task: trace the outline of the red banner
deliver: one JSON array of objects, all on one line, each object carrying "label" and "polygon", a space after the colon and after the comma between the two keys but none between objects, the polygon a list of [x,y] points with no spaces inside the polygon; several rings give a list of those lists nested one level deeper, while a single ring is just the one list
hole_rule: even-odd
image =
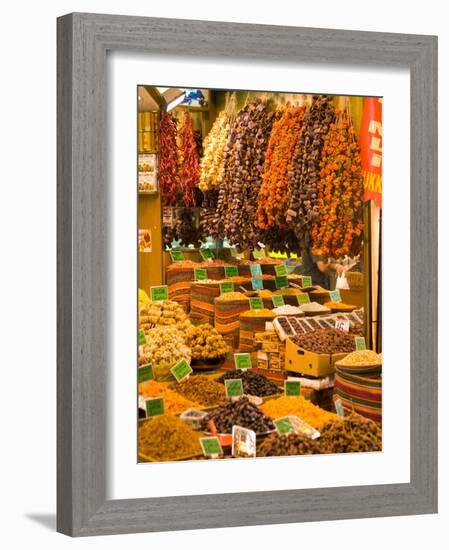
[{"label": "red banner", "polygon": [[364,105],[359,139],[361,150],[361,163],[364,182],[364,201],[375,200],[380,207],[382,206],[382,98],[364,98]]}]

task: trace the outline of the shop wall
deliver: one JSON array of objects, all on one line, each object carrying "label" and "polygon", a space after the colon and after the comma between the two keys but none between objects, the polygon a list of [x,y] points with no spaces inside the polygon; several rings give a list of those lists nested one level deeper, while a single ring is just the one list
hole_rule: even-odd
[{"label": "shop wall", "polygon": [[[2,338],[1,355],[3,391],[0,406],[2,421],[2,542],[4,547],[14,550],[33,546],[50,550],[140,548],[196,550],[200,548],[229,549],[233,548],[282,549],[282,545],[312,549],[336,548],[374,550],[390,548],[398,543],[410,550],[420,550],[427,547],[444,548],[449,514],[448,440],[445,434],[449,416],[443,393],[449,382],[448,368],[440,369],[441,406],[440,411],[440,477],[441,483],[440,512],[438,516],[403,517],[201,531],[107,537],[72,540],[54,533],[55,491],[55,349],[56,305],[55,301],[56,199],[55,67],[56,45],[55,18],[67,12],[76,11],[247,22],[394,32],[440,34],[440,125],[443,129],[449,123],[447,98],[449,94],[449,38],[445,3],[436,0],[401,2],[379,0],[374,4],[351,0],[345,3],[323,0],[319,3],[252,1],[193,3],[177,0],[167,3],[151,3],[147,1],[63,0],[38,3],[29,1],[4,4],[1,41],[2,63],[2,85],[0,92],[2,111],[2,191],[0,224],[2,239]],[[444,244],[449,230],[449,220],[444,210],[449,201],[448,185],[442,185],[440,194],[442,247],[441,274],[448,272]],[[442,342],[448,325],[443,315],[449,305],[442,276],[440,309]],[[440,132],[440,158],[444,159],[449,143],[448,133]],[[32,177],[22,178],[21,168],[24,164],[24,142],[26,146],[26,165],[31,168]],[[398,282],[402,268],[399,255],[398,260]],[[400,239],[399,233],[388,237]]]}]

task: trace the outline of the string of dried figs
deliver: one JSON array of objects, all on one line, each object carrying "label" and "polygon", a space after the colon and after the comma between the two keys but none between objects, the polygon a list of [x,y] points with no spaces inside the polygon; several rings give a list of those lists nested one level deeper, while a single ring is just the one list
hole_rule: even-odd
[{"label": "string of dried figs", "polygon": [[320,249],[322,253],[337,258],[346,255],[354,256],[360,253],[363,229],[363,180],[361,168],[360,148],[357,142],[353,125],[347,111],[337,112],[337,120],[331,124],[322,151],[320,178],[318,182],[318,204],[320,216],[312,228],[312,235],[314,246]]},{"label": "string of dried figs", "polygon": [[199,158],[193,125],[193,120],[191,115],[188,111],[184,111],[180,117],[179,138],[180,164],[179,162],[179,177],[182,194],[183,206],[188,207],[195,206],[195,189],[199,181]]},{"label": "string of dried figs", "polygon": [[266,150],[273,123],[279,115],[275,112],[269,112],[265,101],[258,98],[249,103],[239,112],[232,127],[229,141],[224,150],[224,166],[222,178],[220,183],[216,214],[213,220],[222,236],[228,238],[232,244],[241,249],[247,248],[257,243],[259,239],[259,230],[257,220],[257,207],[259,190],[262,182],[262,176]]},{"label": "string of dried figs", "polygon": [[159,129],[159,142],[158,177],[159,189],[162,199],[163,206],[171,206],[176,205],[179,199],[179,184],[178,161],[177,132],[176,121],[173,116],[168,113],[163,113],[161,117]]},{"label": "string of dried figs", "polygon": [[290,174],[290,186],[291,194],[286,219],[289,225],[294,232],[302,247],[308,249],[311,244],[311,237],[310,232],[312,224],[317,220],[319,215],[318,196],[318,182],[320,178],[321,163],[321,153],[326,135],[335,119],[335,113],[332,103],[332,99],[328,96],[314,96],[309,111],[305,113],[301,134],[297,143],[292,162]]},{"label": "string of dried figs", "polygon": [[302,123],[305,113],[305,107],[293,107],[287,104],[280,119],[273,124],[265,160],[262,184],[259,192],[258,205],[258,222],[260,227],[266,229],[274,226],[285,228],[286,224],[285,215],[290,199],[290,184],[289,175],[296,145],[301,131]]}]

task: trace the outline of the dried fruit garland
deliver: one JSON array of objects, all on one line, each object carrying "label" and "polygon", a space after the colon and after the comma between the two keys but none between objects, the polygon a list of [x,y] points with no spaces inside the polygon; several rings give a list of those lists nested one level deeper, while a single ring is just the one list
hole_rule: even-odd
[{"label": "dried fruit garland", "polygon": [[258,219],[259,227],[265,229],[276,226],[281,228],[286,227],[286,212],[290,198],[290,186],[289,177],[294,151],[300,134],[306,107],[292,107],[287,104],[281,118],[277,121],[273,125],[265,160],[263,179],[258,198]]},{"label": "dried fruit garland", "polygon": [[179,179],[182,192],[182,206],[189,207],[195,206],[195,190],[199,181],[199,159],[192,116],[186,110],[181,116],[180,120],[179,135]]},{"label": "dried fruit garland", "polygon": [[253,246],[259,241],[259,230],[257,222],[257,216],[258,196],[262,178],[265,155],[273,123],[278,115],[274,112],[269,112],[266,103],[258,98],[245,106],[239,113],[232,127],[229,142],[224,151],[224,167],[222,179],[220,184],[216,215],[213,219],[218,230],[222,237],[227,237],[232,244],[242,249]]},{"label": "dried fruit garland", "polygon": [[320,165],[322,148],[330,126],[335,121],[335,114],[331,98],[327,96],[314,96],[311,105],[304,118],[301,134],[297,144],[293,158],[290,176],[290,182],[291,196],[286,218],[289,226],[298,240],[298,246],[307,249],[311,246],[311,238],[310,231],[312,226],[319,217],[318,194],[317,186],[320,178]]},{"label": "dried fruit garland", "polygon": [[159,159],[158,176],[159,188],[162,198],[162,204],[165,206],[172,206],[177,204],[178,200],[179,176],[178,170],[177,135],[176,120],[168,113],[163,113],[161,117],[159,131]]},{"label": "dried fruit garland", "polygon": [[318,205],[320,213],[319,221],[312,227],[312,235],[314,246],[320,249],[322,253],[337,258],[347,254],[351,256],[357,255],[360,251],[363,229],[363,180],[361,170],[360,150],[352,123],[346,111],[339,113],[336,122],[331,125],[322,152],[320,179],[318,183]]}]

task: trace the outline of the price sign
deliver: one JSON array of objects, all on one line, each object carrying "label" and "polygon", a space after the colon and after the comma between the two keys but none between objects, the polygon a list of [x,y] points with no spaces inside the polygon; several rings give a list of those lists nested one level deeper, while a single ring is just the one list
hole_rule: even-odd
[{"label": "price sign", "polygon": [[199,269],[194,269],[194,280],[197,281],[202,280],[206,280],[207,278],[207,270],[205,269],[197,268]]},{"label": "price sign", "polygon": [[341,296],[339,290],[329,291],[330,300],[333,302],[340,302],[342,301]]},{"label": "price sign", "polygon": [[220,293],[223,294],[231,292],[235,291],[234,290],[234,284],[231,282],[222,282],[224,283],[219,283],[219,285]]},{"label": "price sign", "polygon": [[232,277],[237,276],[239,275],[238,268],[237,266],[226,266],[224,267],[225,277]]},{"label": "price sign", "polygon": [[150,287],[150,292],[151,300],[153,301],[157,301],[168,300],[168,286],[164,285],[165,286],[154,286]]},{"label": "price sign", "polygon": [[254,250],[253,253],[253,257],[256,259],[264,258],[266,257],[266,253],[264,248],[259,249],[261,250]]},{"label": "price sign", "polygon": [[204,455],[212,457],[222,455],[223,451],[220,443],[218,437],[204,437],[199,439],[202,450]]},{"label": "price sign", "polygon": [[263,288],[263,281],[261,278],[257,277],[253,277],[251,280],[252,288],[254,290],[262,290]]},{"label": "price sign", "polygon": [[200,254],[204,261],[205,260],[213,260],[215,256],[214,255],[213,251],[211,249],[205,248],[207,249],[200,249]]},{"label": "price sign", "polygon": [[365,338],[363,337],[355,337],[355,342],[356,350],[366,350],[366,345]]},{"label": "price sign", "polygon": [[273,306],[275,307],[279,307],[285,305],[284,297],[280,295],[273,295],[272,298]]},{"label": "price sign", "polygon": [[350,324],[349,320],[343,319],[337,319],[335,323],[335,328],[344,331],[349,332]]},{"label": "price sign", "polygon": [[344,410],[343,405],[341,399],[336,399],[334,403],[337,414],[340,418],[343,418],[344,416]]},{"label": "price sign", "polygon": [[147,381],[150,380],[154,379],[154,375],[152,366],[151,364],[147,364],[138,368],[138,382],[139,384]]},{"label": "price sign", "polygon": [[302,276],[302,281],[301,279],[302,287],[304,288],[308,288],[312,286],[312,277],[308,276]]},{"label": "price sign", "polygon": [[238,397],[243,396],[244,392],[243,391],[243,387],[242,380],[240,379],[227,379],[229,380],[225,380],[225,389],[227,397],[231,398],[234,397]]},{"label": "price sign", "polygon": [[180,382],[189,376],[193,371],[189,364],[185,359],[182,359],[177,363],[170,369],[177,382]]},{"label": "price sign", "polygon": [[164,400],[161,396],[157,398],[149,398],[145,400],[145,409],[147,417],[151,417],[160,415],[164,414]]},{"label": "price sign", "polygon": [[142,345],[146,343],[146,341],[145,334],[143,330],[139,330],[138,335],[138,345]]},{"label": "price sign", "polygon": [[290,418],[288,417],[283,417],[276,420],[274,420],[274,424],[279,434],[286,434],[294,431],[294,427],[292,422]]},{"label": "price sign", "polygon": [[185,259],[183,253],[180,251],[170,251],[170,255],[173,262],[182,261]]},{"label": "price sign", "polygon": [[288,281],[287,276],[282,276],[280,277],[276,277],[275,280],[276,288],[279,289],[283,288],[288,287]]},{"label": "price sign", "polygon": [[263,309],[264,307],[263,299],[259,298],[250,298],[249,301],[250,305],[250,309],[259,310],[259,309]]},{"label": "price sign", "polygon": [[301,392],[301,384],[299,380],[285,380],[284,383],[284,392],[286,396],[299,396]]},{"label": "price sign", "polygon": [[251,357],[249,353],[236,353],[234,354],[234,358],[235,368],[238,369],[246,369],[251,368]]},{"label": "price sign", "polygon": [[252,264],[254,265],[250,265],[250,270],[252,277],[258,277],[262,276],[262,272],[261,265],[259,264]]},{"label": "price sign", "polygon": [[287,274],[287,270],[285,265],[283,264],[279,264],[281,265],[275,265],[274,269],[275,269],[276,276],[281,277],[286,276]]},{"label": "price sign", "polygon": [[310,303],[310,298],[308,294],[306,293],[302,293],[297,295],[297,300],[299,305]]}]

